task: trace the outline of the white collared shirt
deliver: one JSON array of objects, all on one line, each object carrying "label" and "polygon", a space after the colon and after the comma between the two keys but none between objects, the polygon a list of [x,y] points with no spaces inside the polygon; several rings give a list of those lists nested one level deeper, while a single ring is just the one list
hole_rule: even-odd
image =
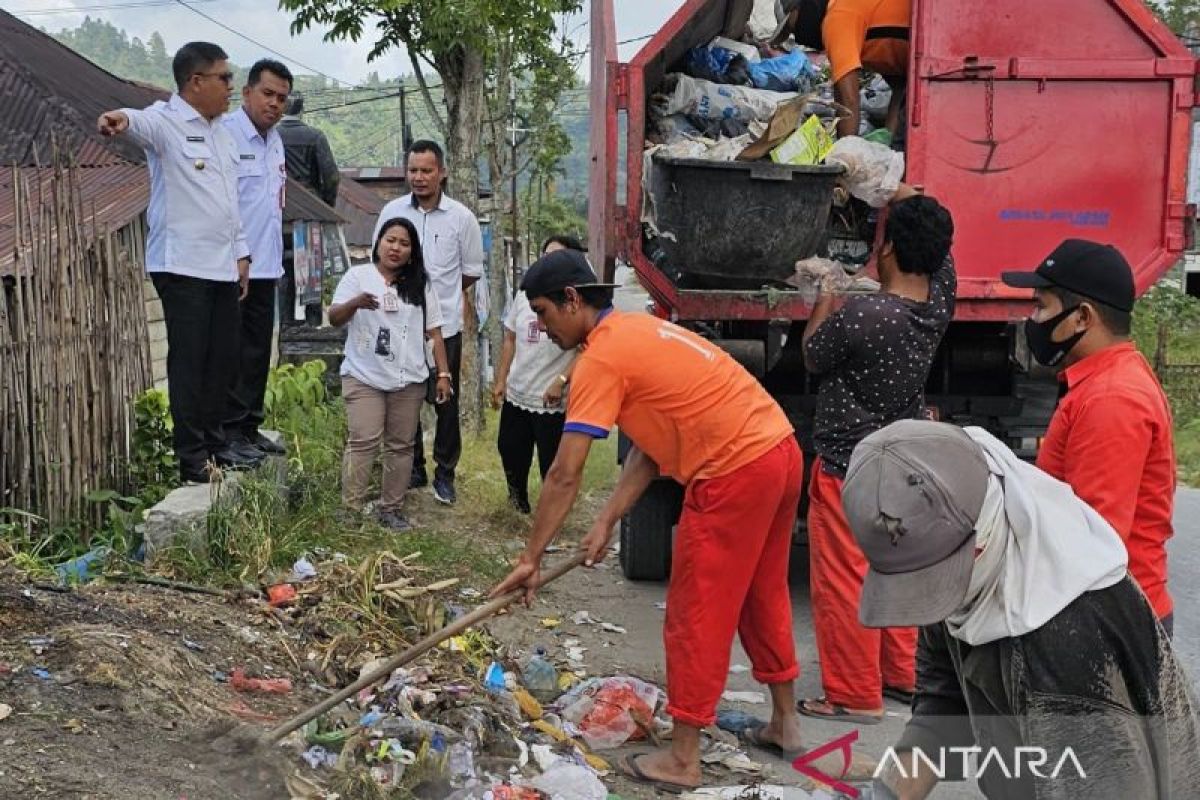
[{"label": "white collared shirt", "polygon": [[220,121],[209,122],[176,93],[166,102],[160,101],[143,110],[121,109],[129,118],[128,136],[146,151],[151,180],[151,193],[148,214],[149,230],[146,257],[147,272],[167,272],[214,281],[237,281],[237,260],[250,254],[240,223],[237,186],[237,151],[228,131]]},{"label": "white collared shirt", "polygon": [[353,266],[341,279],[334,293],[332,305],[342,305],[365,291],[374,295],[380,303],[377,309],[358,309],[350,319],[340,375],[352,377],[380,391],[398,391],[406,386],[426,381],[435,362],[427,351],[425,333],[443,326],[439,306],[430,282],[425,287],[425,310],[398,297],[394,288],[388,286],[374,263]]},{"label": "white collared shirt", "polygon": [[484,273],[484,255],[480,227],[474,214],[465,205],[448,197],[443,192],[439,205],[428,213],[421,209],[414,195],[410,194],[391,201],[384,206],[376,223],[373,240],[377,242],[382,225],[389,220],[400,217],[408,218],[417,228],[426,270],[439,300],[443,317],[442,334],[447,338],[461,332],[463,324],[463,294],[462,283],[464,276],[480,278]]},{"label": "white collared shirt", "polygon": [[283,251],[282,228],[286,186],[286,172],[284,148],[279,132],[272,126],[264,139],[242,107],[225,116],[223,121],[232,137],[238,152],[238,192],[241,221],[252,259],[250,278],[255,279],[277,279],[283,275]]}]

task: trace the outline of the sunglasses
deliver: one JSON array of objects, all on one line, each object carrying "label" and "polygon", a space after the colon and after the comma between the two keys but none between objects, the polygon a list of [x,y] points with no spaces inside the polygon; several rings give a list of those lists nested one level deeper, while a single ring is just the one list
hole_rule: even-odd
[{"label": "sunglasses", "polygon": [[231,86],[234,80],[234,74],[230,71],[219,73],[214,72],[210,73],[201,72],[193,74],[202,77],[217,77],[228,86]]}]

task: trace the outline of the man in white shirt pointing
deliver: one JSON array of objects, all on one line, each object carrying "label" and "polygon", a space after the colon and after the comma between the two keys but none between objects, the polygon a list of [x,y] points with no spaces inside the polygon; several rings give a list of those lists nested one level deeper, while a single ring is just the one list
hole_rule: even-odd
[{"label": "man in white shirt pointing", "polygon": [[236,367],[240,326],[238,303],[249,287],[250,252],[240,224],[237,189],[237,149],[220,119],[227,109],[233,77],[224,51],[215,44],[194,41],[181,47],[172,63],[178,93],[143,110],[121,109],[103,113],[97,127],[103,136],[127,135],[146,151],[151,180],[146,267],[162,301],[167,325],[169,398],[174,427],[174,446],[183,481],[209,481],[209,465],[244,470],[259,462],[230,448],[223,433],[222,418]]},{"label": "man in white shirt pointing", "polygon": [[283,454],[284,448],[261,434],[258,428],[265,420],[264,399],[271,359],[274,328],[277,280],[283,275],[283,211],[287,178],[284,145],[276,126],[281,119],[293,84],[293,75],[281,62],[264,59],[251,66],[243,92],[243,107],[225,116],[223,121],[234,142],[238,157],[238,190],[240,215],[252,259],[248,291],[241,305],[241,342],[238,380],[230,392],[224,420],[225,437],[238,452],[254,457],[261,453]]}]

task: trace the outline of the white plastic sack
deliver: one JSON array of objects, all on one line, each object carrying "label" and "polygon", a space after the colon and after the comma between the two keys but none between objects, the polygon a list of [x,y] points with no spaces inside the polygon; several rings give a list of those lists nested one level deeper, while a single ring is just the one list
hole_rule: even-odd
[{"label": "white plastic sack", "polygon": [[773,36],[779,23],[776,13],[777,0],[754,0],[753,8],[748,23],[749,32],[755,39],[760,41],[768,39]]},{"label": "white plastic sack", "polygon": [[753,45],[740,42],[725,37],[719,36],[712,40],[709,47],[717,47],[731,51],[745,58],[748,63],[757,63],[761,61],[761,56],[757,48]]},{"label": "white plastic sack", "polygon": [[669,99],[665,111],[667,115],[681,113],[709,120],[735,119],[747,123],[755,121],[768,122],[779,104],[795,98],[798,94],[790,92],[776,92],[740,86],[718,84],[697,79],[684,74],[678,74],[676,89]]},{"label": "white plastic sack", "polygon": [[826,158],[826,164],[842,164],[847,171],[841,180],[852,195],[876,208],[883,208],[897,192],[905,170],[904,155],[884,145],[867,141],[859,137],[845,137],[838,140]]},{"label": "white plastic sack", "polygon": [[528,783],[532,788],[537,789],[550,796],[551,800],[606,800],[608,792],[605,786],[589,768],[578,765],[562,762]]}]

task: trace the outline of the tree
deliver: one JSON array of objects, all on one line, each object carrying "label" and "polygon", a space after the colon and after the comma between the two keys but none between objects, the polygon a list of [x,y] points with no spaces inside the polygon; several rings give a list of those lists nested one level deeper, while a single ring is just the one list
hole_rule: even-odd
[{"label": "tree", "polygon": [[1155,0],[1146,0],[1147,4],[1176,35],[1182,36],[1195,35],[1200,24],[1200,0],[1164,0],[1160,2]]},{"label": "tree", "polygon": [[[362,40],[368,21],[373,21],[375,41],[367,59],[373,60],[395,48],[405,48],[426,107],[445,141],[449,165],[451,190],[458,199],[477,211],[479,157],[483,151],[484,117],[488,87],[496,88],[495,71],[501,43],[512,47],[509,65],[519,63],[516,54],[528,53],[536,44],[553,38],[556,29],[555,14],[577,12],[581,0],[280,0],[280,7],[295,13],[292,30],[295,34],[318,25],[326,29],[326,41]],[[476,332],[469,313],[463,337],[463,411],[469,426],[482,431],[482,390],[477,373]],[[425,68],[432,68],[440,78],[444,108],[435,103]]]}]

